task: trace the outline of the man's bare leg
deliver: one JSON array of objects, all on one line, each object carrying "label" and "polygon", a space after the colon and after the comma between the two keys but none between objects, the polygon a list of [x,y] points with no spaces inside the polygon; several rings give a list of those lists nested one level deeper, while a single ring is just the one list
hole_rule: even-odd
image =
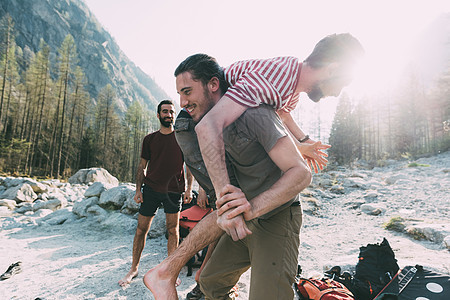
[{"label": "man's bare leg", "polygon": [[[166,214],[166,226],[168,233],[168,238],[167,247],[168,255],[169,257],[178,246],[180,237],[179,236],[179,223],[180,213],[178,212],[179,213],[170,214]],[[181,279],[177,278],[175,286],[179,286],[181,283]]]},{"label": "man's bare leg", "polygon": [[177,300],[178,298],[175,286],[176,280],[183,266],[199,251],[219,238],[224,232],[217,226],[217,213],[214,211],[208,215],[197,224],[176,250],[161,263],[146,273],[144,277],[144,284],[151,290],[156,300]]},{"label": "man's bare leg", "polygon": [[138,268],[142,252],[145,246],[147,235],[151,225],[154,216],[149,217],[138,214],[138,224],[134,238],[133,244],[132,259],[132,265],[129,271],[125,276],[125,277],[118,282],[120,286],[125,286],[131,282],[133,278],[135,278],[138,274]]}]

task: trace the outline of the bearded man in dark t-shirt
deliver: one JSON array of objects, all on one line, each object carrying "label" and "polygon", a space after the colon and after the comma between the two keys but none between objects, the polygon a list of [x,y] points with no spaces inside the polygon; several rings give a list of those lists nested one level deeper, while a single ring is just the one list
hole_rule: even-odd
[{"label": "bearded man in dark t-shirt", "polygon": [[178,246],[179,238],[179,217],[182,204],[182,195],[184,191],[184,203],[191,202],[192,176],[187,169],[187,187],[185,191],[185,179],[183,165],[184,159],[175,137],[173,125],[175,112],[174,104],[169,99],[159,102],[157,113],[160,123],[160,130],[145,136],[142,145],[141,157],[136,176],[136,193],[134,197],[135,202],[140,204],[138,219],[138,224],[133,242],[132,265],[129,271],[123,279],[119,281],[119,285],[124,286],[130,283],[133,278],[137,276],[140,259],[151,224],[158,208],[163,205],[166,216],[166,225],[168,233],[168,240],[167,247],[169,256]]}]

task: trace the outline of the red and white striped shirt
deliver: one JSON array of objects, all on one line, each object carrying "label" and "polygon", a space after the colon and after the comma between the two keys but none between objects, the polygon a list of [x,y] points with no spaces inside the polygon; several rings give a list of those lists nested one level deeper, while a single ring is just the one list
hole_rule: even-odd
[{"label": "red and white striped shirt", "polygon": [[225,95],[238,103],[248,107],[256,107],[262,104],[267,104],[278,110],[280,109],[288,113],[295,108],[299,100],[299,93],[295,93],[299,73],[302,65],[296,57],[277,57],[269,59],[258,59],[239,61],[233,64],[228,67],[224,68],[225,78],[228,82],[231,85]]}]

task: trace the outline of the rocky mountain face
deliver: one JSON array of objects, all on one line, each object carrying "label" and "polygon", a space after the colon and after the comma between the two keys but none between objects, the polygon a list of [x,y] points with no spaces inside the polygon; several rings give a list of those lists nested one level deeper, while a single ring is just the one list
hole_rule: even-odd
[{"label": "rocky mountain face", "polygon": [[13,19],[17,45],[23,49],[24,57],[31,51],[35,53],[39,52],[39,45],[42,38],[50,47],[54,56],[67,34],[71,34],[74,38],[77,47],[79,63],[86,75],[88,84],[87,89],[94,99],[103,87],[110,83],[115,89],[117,94],[117,105],[120,111],[125,111],[129,104],[136,101],[153,110],[161,99],[167,98],[167,94],[158,86],[156,82],[133,63],[121,50],[113,38],[102,26],[91,12],[83,0],[9,0],[0,2],[0,18],[7,14]]},{"label": "rocky mountain face", "polygon": [[417,70],[425,84],[433,83],[442,73],[450,70],[450,13],[444,13],[428,26],[420,36],[417,41],[413,49],[411,49]]}]

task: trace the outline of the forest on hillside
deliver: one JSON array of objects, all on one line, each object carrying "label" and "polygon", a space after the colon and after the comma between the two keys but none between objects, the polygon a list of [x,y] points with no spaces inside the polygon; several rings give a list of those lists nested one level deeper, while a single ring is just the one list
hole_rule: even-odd
[{"label": "forest on hillside", "polygon": [[411,160],[419,156],[436,154],[450,150],[450,61],[447,70],[441,74],[429,86],[423,83],[412,66],[406,70],[399,83],[392,87],[382,87],[381,91],[372,95],[361,98],[353,98],[345,94],[340,97],[330,132],[329,142],[332,146],[329,151],[331,160],[341,164],[361,160],[367,161],[374,165],[388,159],[407,158]]},{"label": "forest on hillside", "polygon": [[142,138],[157,125],[155,113],[143,108],[137,101],[133,102],[124,114],[119,114],[116,108],[116,93],[111,85],[105,85],[96,99],[91,99],[86,89],[87,83],[86,77],[78,62],[77,50],[72,35],[67,35],[57,52],[53,53],[45,41],[41,39],[40,50],[34,54],[29,48],[23,49],[16,45],[14,24],[10,16],[5,16],[0,23],[0,172],[9,174],[56,178],[67,178],[79,169],[97,166],[103,167],[123,181],[132,181],[140,155],[140,146]]},{"label": "forest on hillside", "polygon": [[[103,167],[122,181],[133,181],[139,157],[142,138],[159,126],[154,112],[148,111],[135,100],[125,113],[118,113],[116,106],[116,92],[111,85],[105,85],[96,99],[91,99],[86,90],[86,77],[78,62],[77,50],[72,35],[68,35],[54,54],[45,41],[41,40],[40,50],[35,54],[28,48],[22,49],[16,45],[14,24],[9,16],[5,16],[0,22],[0,173],[38,177],[67,178],[79,169],[91,167]],[[450,149],[450,68],[439,76],[432,86],[425,87],[412,67],[403,78],[401,83],[393,87],[385,87],[382,92],[358,99],[345,94],[341,95],[332,125],[329,142],[332,146],[329,151],[330,162],[345,164],[360,160],[368,161],[374,165],[388,158],[411,157],[442,152]]]}]

